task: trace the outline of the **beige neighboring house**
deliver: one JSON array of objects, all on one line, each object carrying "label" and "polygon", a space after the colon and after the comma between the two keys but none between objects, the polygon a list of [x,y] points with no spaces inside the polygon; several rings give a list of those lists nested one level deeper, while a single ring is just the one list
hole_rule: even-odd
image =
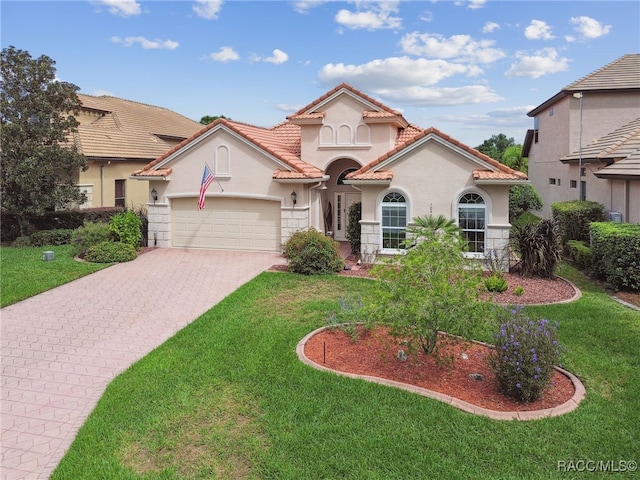
[{"label": "beige neighboring house", "polygon": [[640,54],[628,54],[565,87],[557,94],[528,113],[534,120],[534,129],[528,131],[524,142],[523,155],[529,157],[529,176],[534,187],[541,196],[544,203],[542,214],[548,219],[551,215],[551,205],[556,202],[581,199],[595,201],[603,204],[612,220],[640,224]]},{"label": "beige neighboring house", "polygon": [[145,205],[148,200],[148,190],[146,186],[129,179],[132,170],[141,168],[202,128],[201,124],[167,109],[109,96],[93,96],[78,94],[82,107],[76,118],[80,124],[73,138],[80,152],[87,157],[88,170],[79,173],[78,185],[87,195],[87,202],[81,208],[122,206],[131,207]]},{"label": "beige neighboring house", "polygon": [[[409,123],[400,113],[346,84],[341,84],[274,127],[263,128],[220,118],[131,175],[148,182],[149,244],[158,246],[242,250],[280,251],[284,242],[297,230],[312,228],[333,236],[337,241],[346,241],[349,207],[359,201],[362,206],[362,254],[398,253],[408,225],[414,217],[443,214],[458,221],[469,241],[472,255],[481,257],[491,249],[502,250],[507,246],[509,234],[508,193],[510,185],[528,183],[526,176],[505,166],[433,128],[423,129]],[[214,172],[216,179],[207,190],[205,209],[197,210],[198,197],[205,164]]]}]

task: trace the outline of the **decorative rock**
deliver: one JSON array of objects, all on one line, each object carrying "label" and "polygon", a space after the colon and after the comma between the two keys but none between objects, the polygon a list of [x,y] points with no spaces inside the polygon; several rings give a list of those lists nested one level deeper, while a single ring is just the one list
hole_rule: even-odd
[{"label": "decorative rock", "polygon": [[475,373],[471,373],[473,374],[469,374],[469,377],[473,380],[477,381],[481,381],[483,380],[483,376],[481,374]]},{"label": "decorative rock", "polygon": [[397,358],[402,362],[406,362],[408,357],[404,350],[399,350],[397,353]]},{"label": "decorative rock", "polygon": [[468,360],[468,355],[466,353],[462,353],[461,356],[462,359],[467,360]]}]

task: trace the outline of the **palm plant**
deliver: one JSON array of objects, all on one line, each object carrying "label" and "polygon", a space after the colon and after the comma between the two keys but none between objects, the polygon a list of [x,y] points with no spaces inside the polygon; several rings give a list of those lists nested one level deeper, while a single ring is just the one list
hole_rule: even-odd
[{"label": "palm plant", "polygon": [[407,239],[405,242],[405,248],[411,248],[421,241],[435,239],[443,240],[450,239],[456,239],[460,238],[461,229],[452,218],[450,219],[441,214],[436,217],[431,215],[415,217],[412,223],[407,228]]}]

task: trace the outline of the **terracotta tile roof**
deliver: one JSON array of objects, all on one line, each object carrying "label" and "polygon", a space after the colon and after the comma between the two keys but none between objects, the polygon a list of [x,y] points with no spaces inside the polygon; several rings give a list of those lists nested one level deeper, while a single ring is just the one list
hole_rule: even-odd
[{"label": "terracotta tile roof", "polygon": [[582,152],[579,150],[559,159],[564,162],[578,161],[581,155],[583,160],[597,160],[621,159],[640,151],[640,117],[633,121],[594,141],[590,144],[582,148]]},{"label": "terracotta tile roof", "polygon": [[395,148],[354,172],[345,177],[350,180],[368,180],[367,176],[373,172],[377,172],[376,167],[412,145],[430,135],[435,135],[458,148],[463,150],[490,165],[489,169],[485,170],[474,170],[474,178],[480,180],[501,180],[508,181],[527,180],[526,174],[512,169],[500,163],[488,156],[458,141],[435,128],[431,127],[409,137],[409,139],[400,144],[396,144]]},{"label": "terracotta tile roof", "polygon": [[565,87],[563,90],[570,91],[606,90],[629,89],[636,89],[640,88],[640,54],[627,54]]},{"label": "terracotta tile roof", "polygon": [[124,159],[128,160],[153,159],[164,153],[171,145],[162,138],[182,139],[191,135],[202,127],[199,123],[165,108],[153,106],[109,96],[96,97],[78,93],[83,109],[96,114],[96,118],[89,123],[84,123],[79,126],[74,138],[80,152],[88,157]]},{"label": "terracotta tile roof", "polygon": [[219,127],[227,128],[289,166],[294,172],[293,177],[284,177],[284,170],[276,170],[273,178],[304,178],[309,179],[322,178],[324,174],[320,169],[300,160],[300,127],[289,122],[284,122],[271,128],[260,127],[220,118],[189,137],[148,164],[140,171],[134,173],[134,176],[144,176],[143,172],[149,171],[182,148],[213,129]]},{"label": "terracotta tile roof", "polygon": [[166,169],[148,170],[140,169],[133,172],[133,176],[148,177],[165,177],[169,176],[172,172],[172,168],[164,168]]}]

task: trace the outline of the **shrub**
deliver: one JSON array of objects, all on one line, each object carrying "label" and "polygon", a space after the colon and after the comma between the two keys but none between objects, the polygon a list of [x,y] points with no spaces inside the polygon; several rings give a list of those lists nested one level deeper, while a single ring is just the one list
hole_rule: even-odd
[{"label": "shrub", "polygon": [[515,287],[513,293],[517,296],[522,296],[524,293],[524,287],[520,286],[516,286],[518,287]]},{"label": "shrub", "polygon": [[446,238],[461,242],[460,234],[461,230],[454,220],[441,215],[435,217],[431,215],[429,216],[415,217],[411,223],[407,228],[407,239],[404,246],[408,249],[423,240],[442,239]]},{"label": "shrub", "polygon": [[135,259],[137,255],[136,249],[132,245],[120,242],[106,241],[90,247],[88,248],[85,258],[88,262],[99,263],[117,263],[130,261]]},{"label": "shrub", "polygon": [[601,222],[593,222],[590,228],[592,244],[591,248],[593,261],[592,268],[594,274],[604,279],[608,287],[617,290],[626,289],[640,291],[640,225],[636,224]]},{"label": "shrub", "polygon": [[508,288],[508,284],[506,279],[501,275],[495,273],[485,279],[484,284],[488,291],[493,292],[505,292]]},{"label": "shrub", "polygon": [[535,224],[528,223],[512,229],[511,236],[511,244],[520,257],[518,268],[520,272],[523,276],[533,276],[547,278],[552,277],[560,257],[560,246],[554,222],[550,220],[542,220]]},{"label": "shrub", "polygon": [[104,223],[90,222],[76,230],[75,247],[75,254],[81,254],[86,253],[90,247],[94,246],[106,241],[110,241],[114,240],[112,231],[110,230],[108,225]]},{"label": "shrub", "polygon": [[543,205],[542,199],[531,185],[516,185],[509,188],[509,218],[510,222],[514,221],[522,216],[522,214],[531,210],[540,210]]},{"label": "shrub", "polygon": [[361,202],[356,202],[350,206],[348,213],[348,226],[346,236],[350,244],[352,254],[360,253],[361,247],[361,226],[360,222],[361,218]]},{"label": "shrub", "polygon": [[569,240],[567,243],[566,248],[569,258],[579,269],[586,270],[590,269],[592,262],[592,251],[584,242],[576,240]]},{"label": "shrub", "polygon": [[557,323],[553,324],[548,320],[544,319],[535,320],[528,317],[523,313],[523,309],[519,307],[511,310],[501,310],[499,316],[501,322],[499,330],[494,334],[495,342],[495,349],[490,353],[489,362],[495,374],[500,391],[521,401],[531,402],[540,398],[545,388],[549,386],[554,371],[554,367],[558,362],[562,349],[557,340]]},{"label": "shrub", "polygon": [[297,231],[291,236],[285,245],[284,254],[288,261],[289,269],[294,272],[309,275],[334,273],[342,269],[344,264],[339,248],[339,244],[328,237],[313,229],[305,231]]},{"label": "shrub", "polygon": [[442,331],[468,339],[481,334],[490,318],[487,311],[488,304],[479,300],[482,282],[482,273],[477,263],[468,263],[463,256],[463,242],[454,237],[432,237],[417,244],[403,255],[398,255],[390,262],[375,266],[372,272],[379,280],[373,296],[367,301],[363,310],[363,317],[370,321],[388,326],[392,335],[406,344],[411,354],[421,349],[427,354],[437,353],[438,332]]},{"label": "shrub", "polygon": [[142,223],[140,217],[130,210],[125,210],[114,215],[109,222],[109,228],[116,236],[120,242],[131,245],[136,248],[139,248],[142,237],[141,228]]},{"label": "shrub", "polygon": [[553,218],[558,225],[563,245],[569,240],[574,240],[589,241],[589,223],[594,222],[602,221],[606,220],[604,206],[599,203],[591,201],[569,201],[555,203],[551,206]]},{"label": "shrub", "polygon": [[56,246],[69,244],[73,242],[74,230],[72,229],[56,229],[52,230],[45,230],[34,233],[30,237],[30,244],[33,246],[39,247],[47,245],[52,245]]}]

